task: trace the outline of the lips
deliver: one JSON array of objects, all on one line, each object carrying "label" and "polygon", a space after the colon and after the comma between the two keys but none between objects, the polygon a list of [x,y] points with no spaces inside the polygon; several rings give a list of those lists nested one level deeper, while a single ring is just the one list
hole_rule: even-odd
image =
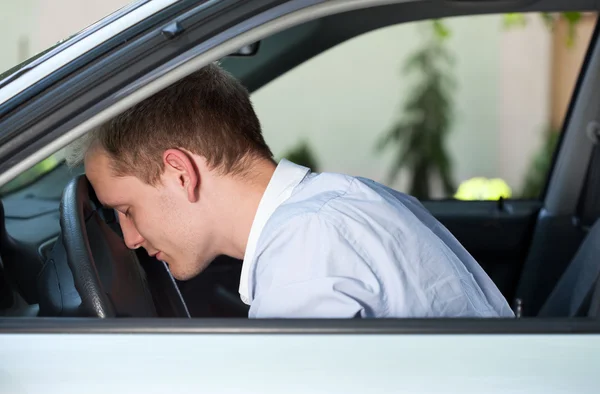
[{"label": "lips", "polygon": [[149,252],[148,254],[149,256],[157,259],[162,261],[162,253],[159,251],[155,251],[153,252]]}]

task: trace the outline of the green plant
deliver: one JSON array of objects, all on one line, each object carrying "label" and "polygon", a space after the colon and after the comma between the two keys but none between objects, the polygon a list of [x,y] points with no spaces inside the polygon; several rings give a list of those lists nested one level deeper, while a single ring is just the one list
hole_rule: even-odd
[{"label": "green plant", "polygon": [[[553,29],[556,23],[561,19],[567,20],[568,25],[567,46],[573,46],[576,36],[576,27],[582,17],[582,12],[547,13],[540,13],[539,15],[549,29]],[[504,15],[503,23],[505,28],[522,27],[527,26],[527,18],[525,14],[519,13],[510,13]]]},{"label": "green plant", "polygon": [[[434,176],[440,177],[446,195],[452,195],[455,189],[452,177],[452,164],[450,156],[446,149],[446,140],[451,128],[453,111],[452,104],[452,90],[454,86],[451,70],[452,58],[444,44],[445,40],[451,35],[451,31],[443,20],[436,20],[426,24],[424,45],[409,58],[404,68],[404,73],[421,72],[422,78],[405,105],[402,116],[378,142],[377,147],[379,151],[392,147],[396,150],[396,157],[388,176],[388,182],[394,181],[403,167],[410,171],[411,181],[408,192],[421,199],[428,199],[430,195],[430,183]],[[539,195],[543,186],[554,148],[556,133],[549,135],[543,153],[535,158],[523,191],[524,196]],[[554,28],[557,21],[562,18],[568,22],[569,32],[566,45],[571,46],[576,38],[575,29],[582,16],[581,12],[564,12],[562,13],[542,13],[538,14],[550,29]],[[504,28],[509,28],[527,25],[527,15],[520,13],[504,14],[503,23]]]},{"label": "green plant", "polygon": [[[537,14],[544,22],[549,29],[552,30],[558,21],[562,19],[568,22],[568,31],[566,45],[568,46],[572,46],[576,38],[576,28],[583,15],[581,12],[572,12],[550,13],[545,12]],[[528,21],[527,15],[523,13],[508,13],[503,15],[503,28],[508,29],[521,27],[525,27],[527,25]],[[445,36],[449,35],[450,31],[441,19],[435,22],[435,27],[438,33]]]},{"label": "green plant", "polygon": [[455,189],[452,173],[452,163],[446,148],[446,140],[451,128],[453,114],[452,95],[454,84],[452,73],[453,58],[445,46],[445,41],[449,34],[448,30],[439,20],[423,25],[424,44],[408,58],[403,68],[403,75],[418,74],[420,79],[416,86],[411,90],[412,94],[408,99],[403,109],[401,116],[377,143],[377,150],[395,149],[396,156],[388,175],[388,182],[394,181],[403,168],[409,169],[411,178],[409,189],[410,194],[420,199],[428,199],[430,195],[430,186],[432,178],[439,175],[446,194],[451,195]]},{"label": "green plant", "polygon": [[301,141],[298,145],[291,149],[282,156],[292,162],[296,164],[304,166],[310,168],[314,172],[319,172],[319,165],[315,155],[312,150],[307,141]]},{"label": "green plant", "polygon": [[521,198],[526,199],[535,199],[539,198],[543,190],[551,166],[553,157],[560,135],[559,131],[551,128],[547,128],[543,135],[543,144],[534,157],[526,174],[521,194]]}]

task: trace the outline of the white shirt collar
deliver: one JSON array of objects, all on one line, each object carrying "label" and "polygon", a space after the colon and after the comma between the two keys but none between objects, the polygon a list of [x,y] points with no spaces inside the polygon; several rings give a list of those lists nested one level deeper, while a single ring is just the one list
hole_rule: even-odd
[{"label": "white shirt collar", "polygon": [[265,225],[275,210],[291,196],[294,188],[300,184],[310,170],[306,167],[295,164],[283,158],[279,163],[262,197],[253,221],[247,244],[242,266],[241,273],[239,291],[242,301],[249,305],[251,302],[251,297],[249,293],[249,274],[250,268],[254,262],[255,253],[259,238]]}]

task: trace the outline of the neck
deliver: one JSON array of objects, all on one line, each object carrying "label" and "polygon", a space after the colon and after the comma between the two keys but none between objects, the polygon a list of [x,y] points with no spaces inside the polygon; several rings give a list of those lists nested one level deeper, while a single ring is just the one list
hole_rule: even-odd
[{"label": "neck", "polygon": [[261,200],[276,168],[276,164],[265,159],[252,165],[252,173],[243,177],[237,176],[223,176],[213,179],[215,183],[212,206],[216,208],[212,212],[217,215],[213,221],[218,240],[223,240],[216,246],[218,254],[223,254],[239,259],[243,259],[247,245],[249,234]]}]

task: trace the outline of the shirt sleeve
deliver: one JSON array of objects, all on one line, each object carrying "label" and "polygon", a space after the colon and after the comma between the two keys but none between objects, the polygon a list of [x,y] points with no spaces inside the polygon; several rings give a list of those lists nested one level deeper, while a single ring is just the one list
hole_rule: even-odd
[{"label": "shirt sleeve", "polygon": [[375,271],[370,263],[369,258],[341,223],[334,223],[316,213],[300,215],[288,221],[288,223],[266,238],[257,257],[254,274],[256,284],[254,297],[249,312],[250,318],[340,318],[373,317],[384,314],[385,304],[384,293]]}]

